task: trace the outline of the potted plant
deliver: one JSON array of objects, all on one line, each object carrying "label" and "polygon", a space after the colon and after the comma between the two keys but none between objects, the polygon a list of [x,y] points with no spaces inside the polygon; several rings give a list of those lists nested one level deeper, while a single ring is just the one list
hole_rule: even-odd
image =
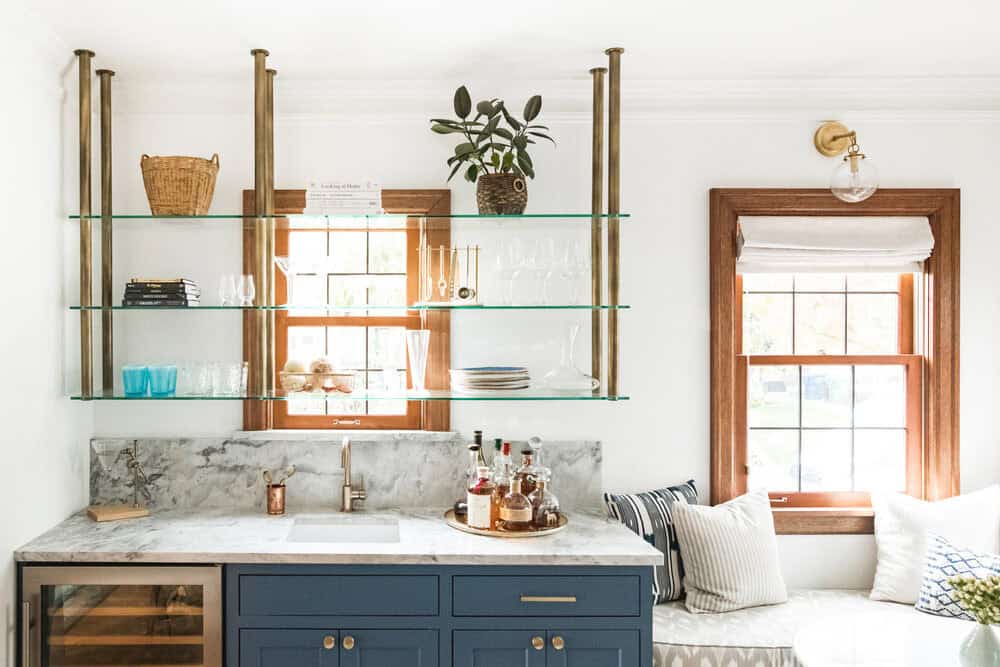
[{"label": "potted plant", "polygon": [[476,114],[472,118],[473,107],[469,92],[464,85],[455,90],[454,109],[457,119],[431,119],[431,131],[440,134],[458,134],[462,140],[454,149],[454,154],[446,162],[452,168],[448,181],[463,169],[466,181],[477,184],[477,203],[480,214],[516,215],[524,212],[527,201],[526,178],[534,178],[535,174],[529,146],[536,143],[536,138],[556,143],[548,134],[548,127],[532,123],[541,112],[542,100],[540,95],[533,95],[525,104],[522,121],[515,118],[500,98],[480,101],[475,107]]}]

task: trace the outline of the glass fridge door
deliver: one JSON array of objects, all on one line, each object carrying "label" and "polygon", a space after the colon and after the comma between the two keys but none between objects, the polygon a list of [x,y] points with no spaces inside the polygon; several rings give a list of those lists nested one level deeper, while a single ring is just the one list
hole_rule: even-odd
[{"label": "glass fridge door", "polygon": [[221,570],[217,567],[33,567],[24,568],[24,612],[29,621],[28,659],[23,664],[33,667],[203,666],[221,667]]}]

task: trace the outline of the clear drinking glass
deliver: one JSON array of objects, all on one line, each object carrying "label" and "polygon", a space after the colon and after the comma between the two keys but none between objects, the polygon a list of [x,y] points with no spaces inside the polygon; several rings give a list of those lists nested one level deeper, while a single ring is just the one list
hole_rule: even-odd
[{"label": "clear drinking glass", "polygon": [[237,304],[237,287],[234,274],[225,274],[221,276],[219,284],[219,291],[220,305],[225,306],[233,306]]},{"label": "clear drinking glass", "polygon": [[256,293],[254,279],[252,275],[244,274],[239,277],[238,285],[240,304],[243,307],[253,306]]},{"label": "clear drinking glass", "polygon": [[407,330],[406,338],[413,389],[418,392],[425,392],[425,378],[431,330]]}]

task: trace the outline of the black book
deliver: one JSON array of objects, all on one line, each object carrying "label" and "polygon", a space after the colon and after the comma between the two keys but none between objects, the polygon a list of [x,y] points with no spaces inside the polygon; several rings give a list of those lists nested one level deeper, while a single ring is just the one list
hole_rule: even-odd
[{"label": "black book", "polygon": [[122,298],[133,299],[144,299],[148,300],[167,299],[199,299],[201,295],[190,293],[160,293],[138,292],[126,291]]},{"label": "black book", "polygon": [[200,295],[201,291],[196,287],[181,285],[147,286],[139,284],[128,284],[125,289],[125,295],[132,295],[164,294],[169,295]]},{"label": "black book", "polygon": [[135,307],[169,307],[188,306],[195,307],[199,305],[200,301],[196,299],[165,299],[159,300],[137,299],[131,299],[127,298],[122,301],[122,306]]},{"label": "black book", "polygon": [[162,285],[166,285],[183,284],[192,286],[196,286],[195,282],[191,280],[183,278],[131,278],[129,284]]}]

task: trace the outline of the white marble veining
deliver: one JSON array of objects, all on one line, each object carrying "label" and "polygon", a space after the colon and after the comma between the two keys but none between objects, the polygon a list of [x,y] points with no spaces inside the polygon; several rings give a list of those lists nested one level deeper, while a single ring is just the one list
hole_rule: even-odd
[{"label": "white marble veining", "polygon": [[437,564],[502,565],[655,565],[662,562],[662,554],[619,523],[596,515],[572,514],[566,530],[539,538],[504,539],[470,535],[451,528],[442,520],[442,510],[365,512],[350,515],[358,520],[368,517],[382,521],[399,521],[399,541],[362,543],[331,542],[315,543],[288,540],[295,519],[325,517],[335,521],[347,515],[326,511],[316,512],[304,511],[276,517],[250,510],[161,510],[145,518],[95,524],[83,513],[76,514],[16,551],[15,560],[26,562],[121,563],[271,563],[340,564]]},{"label": "white marble veining", "polygon": [[[216,508],[263,509],[265,501],[263,469],[280,470],[294,464],[297,471],[287,484],[287,505],[290,510],[305,507],[338,507],[342,472],[340,466],[340,437],[285,438],[278,432],[264,436],[223,438],[138,439],[139,459],[149,479],[145,501],[153,509],[197,509]],[[354,484],[362,483],[367,491],[366,509],[449,506],[461,495],[468,466],[465,439],[455,433],[392,432],[388,433],[354,432],[352,445]],[[553,489],[565,510],[592,512],[601,509],[601,443],[583,442],[546,442],[543,447],[544,464],[553,470]],[[122,451],[133,442],[126,439],[94,439],[91,444],[91,504],[132,502],[132,484]],[[514,445],[515,460],[519,460],[520,443]]]}]

